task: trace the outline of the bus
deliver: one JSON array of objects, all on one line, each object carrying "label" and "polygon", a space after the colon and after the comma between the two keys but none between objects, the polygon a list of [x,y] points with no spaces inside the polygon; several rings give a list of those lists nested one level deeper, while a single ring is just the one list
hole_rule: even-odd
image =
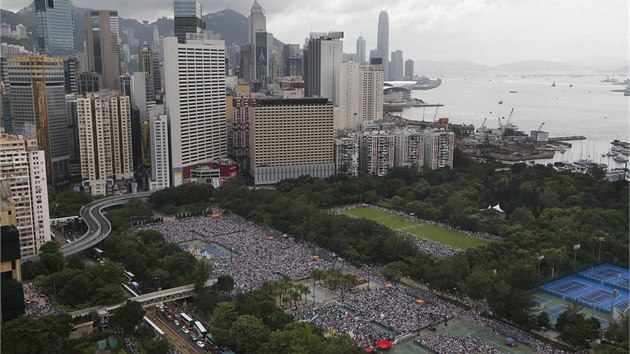
[{"label": "bus", "polygon": [[104,259],[104,252],[100,249],[96,247],[93,247],[92,250],[92,254],[93,258],[97,261],[100,261]]},{"label": "bus", "polygon": [[164,336],[164,332],[152,321],[147,317],[145,315],[143,318],[147,323],[151,327],[152,327],[159,336]]},{"label": "bus", "polygon": [[185,313],[180,313],[180,317],[183,322],[190,326],[191,326],[194,324],[194,320],[188,315]]},{"label": "bus", "polygon": [[123,273],[128,280],[130,282],[136,281],[135,280],[135,275],[132,273],[126,270],[125,269]]},{"label": "bus", "polygon": [[203,338],[207,332],[207,331],[200,321],[195,321],[194,324],[194,328],[197,333],[199,338]]}]

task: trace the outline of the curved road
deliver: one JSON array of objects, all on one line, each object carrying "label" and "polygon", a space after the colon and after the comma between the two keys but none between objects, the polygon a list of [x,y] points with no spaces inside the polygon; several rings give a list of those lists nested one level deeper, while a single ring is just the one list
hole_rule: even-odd
[{"label": "curved road", "polygon": [[[124,204],[129,200],[135,198],[147,198],[153,191],[127,195],[108,197],[94,201],[82,207],[79,214],[88,229],[86,233],[72,243],[63,245],[59,248],[65,257],[84,251],[98,244],[111,233],[111,225],[108,219],[103,214],[104,209],[119,205]],[[22,257],[22,261],[38,260],[38,256]]]}]

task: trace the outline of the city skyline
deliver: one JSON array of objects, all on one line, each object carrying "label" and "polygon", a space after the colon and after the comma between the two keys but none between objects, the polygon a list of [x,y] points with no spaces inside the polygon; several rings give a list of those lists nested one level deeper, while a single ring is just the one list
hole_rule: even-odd
[{"label": "city skyline", "polygon": [[[427,1],[390,1],[386,6],[374,1],[321,2],[294,1],[287,4],[276,0],[260,0],[260,5],[265,9],[268,30],[284,43],[301,43],[311,30],[316,31],[340,30],[346,33],[346,39],[353,41],[362,34],[367,43],[367,51],[376,48],[376,34],[379,11],[387,10],[390,17],[390,50],[402,49],[406,57],[415,60],[467,60],[486,65],[494,65],[524,60],[545,60],[587,64],[601,62],[605,64],[617,61],[627,60],[628,26],[628,4],[611,0],[600,2],[596,8],[586,0],[548,2],[537,0],[526,3],[491,0],[457,0],[437,2]],[[117,9],[121,17],[153,20],[163,16],[173,18],[173,0],[154,0],[150,9],[127,2],[115,0],[108,3],[107,9]],[[247,16],[254,1],[248,0],[226,1],[209,1],[201,1],[205,13],[216,12],[229,7]],[[30,0],[8,0],[3,2],[3,8],[16,11],[28,5]],[[95,7],[95,2],[88,0],[74,0],[74,5],[80,7]],[[422,45],[408,44],[408,38],[413,38]],[[536,18],[536,26],[532,24],[531,18]]]}]

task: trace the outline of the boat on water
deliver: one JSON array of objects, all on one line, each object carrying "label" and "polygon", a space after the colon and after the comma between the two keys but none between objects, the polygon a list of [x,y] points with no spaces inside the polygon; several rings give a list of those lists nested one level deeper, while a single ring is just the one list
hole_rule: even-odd
[{"label": "boat on water", "polygon": [[602,156],[607,157],[613,157],[619,155],[616,152],[612,151],[608,151],[608,152],[602,155]]},{"label": "boat on water", "polygon": [[619,154],[619,155],[614,156],[613,159],[616,162],[621,163],[625,163],[629,161],[629,159],[628,158],[624,156]]},{"label": "boat on water", "polygon": [[621,154],[626,156],[630,155],[630,148],[622,147],[618,146],[614,146],[611,148],[611,152],[613,152]]},{"label": "boat on water", "polygon": [[503,101],[499,101],[498,104],[503,104]]},{"label": "boat on water", "polygon": [[572,83],[571,85],[570,83],[569,87],[573,87]]},{"label": "boat on water", "polygon": [[551,85],[552,87],[556,87],[556,84],[554,80],[553,83]]},{"label": "boat on water", "polygon": [[509,91],[509,93],[519,93],[516,91]]}]

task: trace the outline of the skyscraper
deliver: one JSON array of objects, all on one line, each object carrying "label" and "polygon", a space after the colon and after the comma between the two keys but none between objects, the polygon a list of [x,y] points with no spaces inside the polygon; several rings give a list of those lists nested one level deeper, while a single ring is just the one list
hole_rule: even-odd
[{"label": "skyscraper", "polygon": [[179,43],[186,43],[186,33],[200,33],[204,27],[202,20],[202,7],[199,0],[174,0],[174,31]]},{"label": "skyscraper", "polygon": [[387,11],[381,11],[379,15],[378,23],[377,46],[377,51],[376,55],[384,60],[381,62],[383,63],[385,75],[385,81],[390,80],[388,75],[389,71],[389,20]]},{"label": "skyscraper", "polygon": [[338,70],[343,58],[343,42],[340,40],[344,37],[344,32],[330,32],[326,33],[311,33],[304,59],[305,87],[305,96],[326,98],[334,102],[336,98]]},{"label": "skyscraper", "polygon": [[403,52],[400,50],[396,50],[391,53],[390,71],[389,80],[399,80],[403,78],[403,71],[404,67]]},{"label": "skyscraper", "polygon": [[366,62],[366,43],[365,39],[361,36],[357,38],[356,47],[356,51],[358,60],[356,61],[361,64],[365,64]]},{"label": "skyscraper", "polygon": [[266,32],[257,32],[254,34],[255,38],[255,79],[263,84],[268,83],[272,75],[271,60],[271,55],[273,43],[273,34]]},{"label": "skyscraper", "polygon": [[405,75],[404,75],[406,80],[413,80],[414,72],[414,61],[411,59],[407,59],[405,62],[405,67],[404,72],[405,70]]},{"label": "skyscraper", "polygon": [[151,163],[151,175],[150,190],[157,190],[169,187],[170,185],[169,158],[168,120],[167,115],[163,114],[153,114],[149,120],[150,127]]},{"label": "skyscraper", "polygon": [[69,183],[69,170],[70,148],[67,136],[68,117],[65,99],[65,88],[64,61],[62,57],[50,57],[46,55],[20,55],[9,57],[7,62],[8,68],[8,79],[10,86],[10,96],[12,116],[12,127],[14,132],[24,135],[29,138],[37,137],[38,146],[46,152],[45,159],[48,182],[54,187]]},{"label": "skyscraper", "polygon": [[226,156],[227,152],[225,62],[225,43],[221,40],[198,39],[194,40],[188,39],[186,44],[177,43],[177,38],[164,38],[163,44],[165,56],[164,60],[165,74],[165,103],[168,110],[171,150],[171,183],[175,186],[181,185],[184,179],[190,178],[190,171],[196,165],[213,161]]},{"label": "skyscraper", "polygon": [[16,221],[19,234],[21,256],[37,255],[40,246],[51,239],[47,185],[46,176],[45,152],[38,147],[37,140],[25,138],[23,136],[0,133],[0,180],[10,185],[12,199],[15,204]]},{"label": "skyscraper", "polygon": [[110,195],[108,186],[112,186],[115,181],[132,178],[133,174],[130,101],[129,97],[120,95],[117,91],[101,91],[97,93],[89,93],[84,97],[77,97],[77,115],[79,130],[79,137],[81,161],[81,170],[84,186],[89,186],[92,195]]},{"label": "skyscraper", "polygon": [[454,142],[454,132],[445,130],[434,130],[425,132],[426,137],[424,165],[433,170],[441,168],[453,168],[453,160],[455,143]]},{"label": "skyscraper", "polygon": [[254,44],[256,40],[255,33],[258,32],[266,32],[266,17],[264,13],[264,10],[260,4],[255,0],[250,11],[249,22],[248,42]]},{"label": "skyscraper", "polygon": [[70,0],[34,0],[35,6],[37,25],[37,43],[39,53],[55,56],[75,57],[74,25],[72,14],[72,6]]},{"label": "skyscraper", "polygon": [[382,118],[383,112],[383,70],[382,65],[361,65],[357,63],[341,63],[340,66],[337,92],[338,96],[335,102],[339,108],[335,118],[335,129],[357,129],[365,121],[374,121]]},{"label": "skyscraper", "polygon": [[118,90],[120,86],[119,82],[121,73],[119,28],[118,11],[101,10],[97,11],[86,11],[87,41],[88,65],[90,71],[102,74],[101,89]]}]

